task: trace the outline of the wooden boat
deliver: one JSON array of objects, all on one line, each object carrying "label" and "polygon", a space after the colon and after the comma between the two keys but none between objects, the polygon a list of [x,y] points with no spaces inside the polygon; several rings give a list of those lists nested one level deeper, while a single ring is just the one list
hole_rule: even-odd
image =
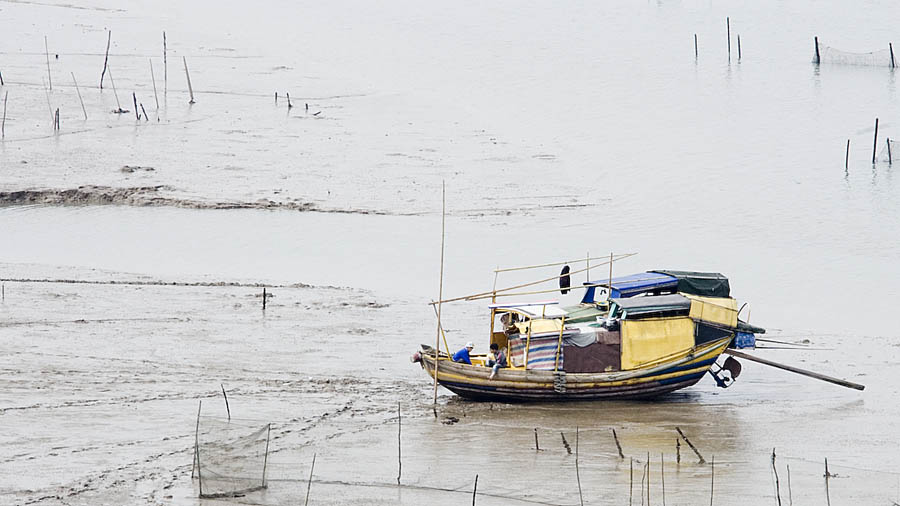
[{"label": "wooden boat", "polygon": [[[470,364],[454,362],[445,336],[444,351],[425,345],[413,357],[436,382],[463,398],[495,401],[560,401],[602,399],[633,399],[654,397],[694,385],[709,372],[720,386],[729,386],[740,372],[740,364],[730,356],[720,365],[716,362],[729,347],[753,347],[756,333],[766,331],[739,320],[736,300],[730,297],[728,281],[722,274],[679,271],[650,271],[601,282],[585,282],[586,292],[580,304],[561,308],[556,301],[502,304],[496,303],[497,292],[492,293],[490,342],[507,351],[504,362],[493,377],[488,355],[473,355]],[[605,288],[600,301],[594,300],[597,286]]]}]

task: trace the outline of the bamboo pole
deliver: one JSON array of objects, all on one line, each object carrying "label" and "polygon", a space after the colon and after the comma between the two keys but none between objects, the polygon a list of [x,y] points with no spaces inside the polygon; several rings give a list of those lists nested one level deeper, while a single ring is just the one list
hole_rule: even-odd
[{"label": "bamboo pole", "polygon": [[103,83],[104,77],[108,69],[108,58],[111,41],[111,29],[108,33],[108,39],[107,46],[105,54],[103,69],[101,75],[100,86],[99,86],[102,91],[103,87]]},{"label": "bamboo pole", "polygon": [[704,464],[706,461],[697,449],[681,430],[680,427],[675,427],[680,436],[684,439],[691,449],[692,449],[699,459],[699,464]]},{"label": "bamboo pole", "polygon": [[6,90],[4,94],[4,105],[3,110],[2,123],[0,123],[0,138],[5,139],[5,125],[7,109],[8,95],[8,90]]},{"label": "bamboo pole", "polygon": [[313,457],[309,476],[306,496],[304,506],[308,506],[308,503],[313,475],[316,458],[316,453],[314,453]]},{"label": "bamboo pole", "polygon": [[79,100],[82,107],[85,120],[89,119],[88,118],[81,94],[76,80],[73,72],[72,71],[71,75],[73,79],[73,83],[74,83]]},{"label": "bamboo pole", "polygon": [[710,506],[713,506],[714,494],[714,455],[712,457],[711,474],[711,478],[710,499]]},{"label": "bamboo pole", "polygon": [[878,127],[879,121],[877,117],[875,121],[875,126],[873,144],[873,149],[872,160],[873,166],[876,162],[877,139],[878,135]]},{"label": "bamboo pole", "polygon": [[695,60],[697,60],[699,55],[698,50],[698,40],[696,32],[694,35]]},{"label": "bamboo pole", "polygon": [[613,432],[614,439],[620,458],[624,459],[624,456],[621,445],[618,439],[615,429],[612,429],[612,434]]},{"label": "bamboo pole", "polygon": [[582,489],[580,481],[579,460],[579,428],[576,426],[575,464],[576,476],[580,502],[580,506],[584,506],[584,503]]},{"label": "bamboo pole", "polygon": [[666,503],[665,498],[665,489],[664,466],[664,457],[663,453],[660,454],[661,474],[662,499],[662,505],[665,506]]},{"label": "bamboo pole", "polygon": [[266,479],[267,463],[269,448],[270,437],[271,427],[271,422],[267,426],[267,435],[262,473],[262,485],[264,488],[267,487]]},{"label": "bamboo pole", "polygon": [[113,77],[111,71],[111,67],[108,67],[107,69],[110,76],[110,79],[112,87],[114,92],[114,96],[116,100],[118,109],[116,112],[121,114],[127,112],[122,109],[121,106],[117,93],[116,87],[115,86]]},{"label": "bamboo pole", "polygon": [[641,495],[641,505],[643,506],[644,504],[644,486],[646,475],[646,471],[647,469],[645,464],[642,468],[641,491],[640,489]]},{"label": "bamboo pole", "polygon": [[136,117],[136,119],[138,122],[141,118],[140,113],[138,109],[138,104],[136,99],[136,95],[133,91],[133,94],[134,110]]},{"label": "bamboo pole", "polygon": [[52,80],[50,68],[49,52],[48,47],[48,40],[46,35],[44,36],[45,42],[45,51],[48,79],[49,88],[52,92]]},{"label": "bamboo pole", "polygon": [[791,486],[790,469],[789,464],[785,467],[787,467],[787,484],[789,496],[789,506],[792,506],[792,493]]},{"label": "bamboo pole", "polygon": [[[776,457],[775,448],[773,448],[771,459],[772,466],[775,480],[775,490],[777,502],[778,506],[781,506],[780,491],[780,484],[776,466]],[[826,492],[827,490],[827,478],[826,480]]]},{"label": "bamboo pole", "polygon": [[650,458],[650,454],[648,451],[647,456],[647,465],[646,463],[647,471],[647,502],[648,506],[651,506],[650,493],[651,482],[650,475],[650,465],[651,463]]},{"label": "bamboo pole", "polygon": [[730,18],[726,16],[727,36],[728,57],[729,63],[731,60],[731,50],[730,29]]},{"label": "bamboo pole", "polygon": [[[488,292],[484,292],[443,300],[436,302],[432,302],[432,304],[453,302],[465,300],[467,301],[476,300],[490,296],[494,293],[500,294],[500,292],[504,292],[535,285],[551,281],[555,281],[564,276],[564,274],[561,274],[543,279],[510,287],[495,290]],[[619,254],[614,260],[617,261],[636,255],[637,253]],[[586,268],[574,271],[570,271],[568,275],[578,274],[587,270]],[[558,287],[550,291],[559,291]],[[606,261],[598,265],[606,265]],[[533,292],[536,293],[544,293],[542,292]]]},{"label": "bamboo pole", "polygon": [[815,53],[815,62],[817,65],[821,63],[820,53],[819,49],[819,45],[817,36],[814,37]]},{"label": "bamboo pole", "polygon": [[401,409],[401,405],[398,401],[398,466],[397,485],[399,486],[401,481],[402,469],[402,442],[401,435],[402,425],[401,416],[402,418]]},{"label": "bamboo pole", "polygon": [[538,432],[537,428],[535,426],[534,430],[535,448],[536,451],[541,451],[539,447]]},{"label": "bamboo pole", "polygon": [[[552,267],[575,263],[583,261],[581,258],[577,260],[568,260],[560,262],[549,263],[509,268],[496,268],[494,272],[499,273],[514,271],[525,270],[547,267]],[[590,257],[586,260],[598,260],[605,259],[608,257],[604,256]],[[621,258],[616,258],[619,260],[628,256],[636,255],[638,253],[629,253],[631,254],[626,254]],[[598,265],[605,265],[605,261],[604,263]]]},{"label": "bamboo pole", "polygon": [[167,48],[166,33],[167,32],[163,31],[163,49],[164,71],[164,97],[167,97]]},{"label": "bamboo pole", "polygon": [[630,479],[629,492],[629,506],[632,506],[633,500],[633,481],[634,483],[633,476],[633,458],[631,458],[630,461],[630,466],[629,475]]},{"label": "bamboo pole", "polygon": [[442,180],[442,198],[441,241],[440,269],[439,280],[439,296],[437,306],[437,323],[435,353],[434,376],[433,399],[433,407],[437,405],[437,392],[439,364],[438,354],[440,342],[440,338],[442,329],[441,323],[442,309],[441,298],[442,300],[443,278],[444,255],[445,235],[446,201],[445,194],[445,182]]},{"label": "bamboo pole", "polygon": [[157,88],[155,80],[155,76],[152,63],[152,58],[148,58],[150,66],[151,76],[153,86],[155,101],[157,110],[158,112],[159,106]]},{"label": "bamboo pole", "polygon": [[220,384],[225,402],[226,406],[228,421],[230,422],[231,417],[230,416],[230,407],[229,405],[226,391],[224,387],[224,384]]},{"label": "bamboo pole", "polygon": [[849,159],[850,139],[848,139],[847,142],[846,146],[845,161],[845,170],[848,170]]},{"label": "bamboo pole", "polygon": [[476,504],[477,487],[478,481],[478,474],[475,475],[475,479],[472,497],[472,506],[475,506]]},{"label": "bamboo pole", "polygon": [[[445,345],[445,349],[448,355],[450,355],[450,351],[448,343],[446,337],[445,332],[441,324],[440,326],[440,333],[443,339]],[[436,318],[437,316],[437,309],[435,305],[431,305],[435,313]],[[436,352],[440,350],[436,349]]]},{"label": "bamboo pole", "polygon": [[733,356],[749,360],[806,376],[857,390],[864,390],[865,386],[860,384],[832,377],[822,374],[767,360],[734,350],[727,349],[725,352]]},{"label": "bamboo pole", "polygon": [[[825,482],[826,502],[827,506],[830,506],[830,497],[829,484],[829,480],[832,476],[828,469],[828,465],[827,458],[825,458],[825,472],[824,476]],[[773,461],[774,459],[774,449],[773,451]],[[777,479],[777,473],[776,475],[776,481]],[[780,500],[778,505],[780,506]]]},{"label": "bamboo pole", "polygon": [[612,296],[612,288],[613,266],[613,254],[611,251],[610,255],[609,268],[608,291],[608,295],[607,297],[609,300]]},{"label": "bamboo pole", "polygon": [[188,68],[186,61],[186,57],[183,57],[183,61],[185,70],[187,83],[188,85],[190,95],[190,99],[189,104],[194,104],[195,102],[190,78]]}]

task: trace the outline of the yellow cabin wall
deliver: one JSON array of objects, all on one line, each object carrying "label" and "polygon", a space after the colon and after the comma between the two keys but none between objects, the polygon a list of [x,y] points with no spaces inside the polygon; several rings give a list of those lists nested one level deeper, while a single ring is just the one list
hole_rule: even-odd
[{"label": "yellow cabin wall", "polygon": [[694,346],[694,322],[689,316],[678,318],[649,319],[628,321],[622,320],[621,345],[621,369],[626,370],[633,369],[676,353],[686,351]]},{"label": "yellow cabin wall", "polygon": [[732,298],[706,297],[682,294],[692,300],[691,304],[689,316],[697,320],[726,325],[733,328],[737,327],[737,301]]}]

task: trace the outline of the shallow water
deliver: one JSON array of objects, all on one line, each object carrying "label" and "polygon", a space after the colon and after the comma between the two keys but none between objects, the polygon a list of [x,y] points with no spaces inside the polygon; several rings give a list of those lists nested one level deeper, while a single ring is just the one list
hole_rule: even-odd
[{"label": "shallow water", "polygon": [[[455,4],[452,9],[414,4],[260,2],[226,6],[204,2],[125,5],[94,1],[77,5],[0,1],[0,23],[8,43],[0,49],[0,67],[9,97],[5,139],[0,144],[0,271],[5,293],[0,308],[0,425],[0,503],[198,504],[196,481],[189,478],[197,400],[206,416],[223,417],[221,386],[227,387],[233,416],[251,425],[273,423],[269,489],[232,501],[251,504],[295,504],[305,496],[311,455],[317,454],[310,504],[457,504],[468,499],[478,473],[478,504],[579,504],[574,459],[561,443],[579,441],[579,476],[586,504],[624,503],[629,495],[629,460],[634,458],[636,504],[643,463],[651,453],[651,503],[662,501],[660,453],[664,460],[667,504],[694,504],[708,500],[713,466],[697,464],[686,445],[675,463],[676,426],[715,464],[715,500],[758,505],[776,500],[770,453],[776,448],[782,499],[825,503],[824,457],[835,474],[827,489],[833,504],[898,502],[895,365],[900,357],[892,311],[897,298],[900,192],[888,163],[871,164],[874,118],[879,116],[879,147],[900,123],[895,74],[889,69],[810,64],[813,38],[844,50],[879,50],[892,40],[900,8],[894,3],[770,2],[726,6],[695,2],[549,7],[535,3]],[[762,356],[867,384],[861,393],[748,363],[735,387],[719,391],[709,379],[658,402],[515,405],[467,403],[442,390],[437,420],[432,416],[429,379],[407,356],[436,333],[429,301],[438,295],[441,180],[447,184],[445,297],[491,289],[494,268],[628,252],[640,253],[615,265],[616,274],[655,268],[714,270],[729,276],[734,294],[772,339],[810,343],[806,349],[757,351]],[[451,347],[488,333],[481,303],[444,306]],[[152,121],[109,112],[118,106],[108,80],[97,90],[108,28],[112,30],[110,63],[122,108],[133,109],[132,91]],[[403,410],[403,488],[396,485],[396,402]],[[43,34],[48,36],[53,87],[47,104]],[[196,103],[189,106],[181,56],[188,58]],[[75,72],[88,114],[85,122],[69,72]],[[728,62],[724,17],[730,16],[733,48]],[[52,132],[49,112],[59,106],[62,131]],[[156,107],[147,59],[152,57],[160,105]],[[162,64],[161,31],[167,33],[168,66]],[[610,434],[618,432],[626,459],[619,458]],[[274,295],[262,313],[260,284]],[[530,279],[507,274],[500,287]],[[849,169],[843,169],[846,140],[851,139]],[[534,427],[543,451],[534,451]]]}]

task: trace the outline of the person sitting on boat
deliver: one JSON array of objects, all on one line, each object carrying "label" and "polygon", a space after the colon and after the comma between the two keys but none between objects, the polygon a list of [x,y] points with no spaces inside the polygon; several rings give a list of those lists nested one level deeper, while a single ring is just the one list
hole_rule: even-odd
[{"label": "person sitting on boat", "polygon": [[473,342],[467,342],[465,347],[456,352],[452,357],[452,361],[456,362],[464,363],[472,366],[471,360],[469,355],[474,346]]},{"label": "person sitting on boat", "polygon": [[490,346],[491,353],[487,365],[493,369],[489,379],[493,379],[496,375],[499,368],[503,367],[507,367],[505,349],[505,347],[502,351],[497,343],[492,343]]}]

